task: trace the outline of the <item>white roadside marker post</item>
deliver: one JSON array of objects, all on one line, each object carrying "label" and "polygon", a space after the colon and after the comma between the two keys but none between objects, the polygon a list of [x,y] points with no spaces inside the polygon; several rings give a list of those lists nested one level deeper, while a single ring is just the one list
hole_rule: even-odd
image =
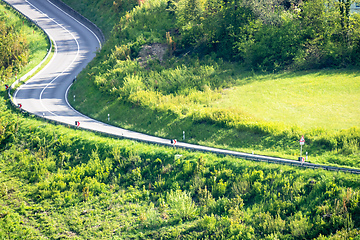
[{"label": "white roadside marker post", "polygon": [[300,148],[301,146],[300,151],[300,155],[299,160],[303,162],[302,153],[302,147],[305,143],[305,141],[304,136],[302,136],[299,142],[300,144]]}]

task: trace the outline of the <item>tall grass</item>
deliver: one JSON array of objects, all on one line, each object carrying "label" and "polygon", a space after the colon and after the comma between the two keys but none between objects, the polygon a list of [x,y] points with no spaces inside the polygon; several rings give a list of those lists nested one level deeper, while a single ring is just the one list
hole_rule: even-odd
[{"label": "tall grass", "polygon": [[[169,138],[182,138],[182,130],[188,133],[187,141],[215,146],[286,157],[296,159],[299,152],[298,141],[303,134],[306,138],[306,150],[312,155],[311,162],[318,162],[317,157],[327,151],[331,152],[326,161],[332,163],[336,162],[350,166],[357,166],[359,128],[346,128],[357,125],[357,78],[348,76],[354,71],[336,71],[332,78],[331,72],[308,73],[268,75],[260,76],[257,80],[247,77],[234,79],[231,87],[222,90],[205,85],[201,87],[186,88],[175,93],[165,89],[155,90],[154,82],[159,87],[172,79],[183,79],[182,72],[178,69],[172,72],[168,68],[163,76],[160,71],[155,79],[151,77],[153,73],[148,70],[143,72],[137,65],[135,75],[131,74],[127,75],[126,69],[133,69],[134,64],[125,59],[124,64],[118,63],[116,69],[113,73],[107,73],[113,81],[106,81],[107,77],[96,77],[95,85],[89,86],[87,81],[80,80],[72,89],[73,93],[78,97],[75,106],[83,112],[103,121],[107,121],[106,115],[111,112],[113,124],[124,127]],[[354,121],[347,125],[346,121],[339,122],[328,118],[332,114],[340,117],[353,116]],[[322,94],[305,94],[307,90],[306,84],[313,84],[312,92],[322,92]],[[291,111],[279,106],[287,106],[297,112],[292,115]],[[114,86],[111,91],[107,91],[108,85]],[[347,98],[343,98],[342,92],[347,92]],[[346,150],[349,141],[352,150]],[[351,89],[345,90],[347,85],[353,85]],[[340,101],[343,105],[342,109],[334,106],[339,106]],[[187,75],[195,74],[187,70]],[[124,83],[115,83],[124,79]],[[172,74],[169,79],[167,71]],[[349,159],[347,165],[344,157]],[[179,84],[182,88],[187,85]],[[325,116],[324,111],[330,113]],[[341,126],[339,130],[334,126]],[[230,73],[235,71],[230,68]],[[175,87],[176,83],[169,86]],[[347,80],[341,81],[342,77]],[[86,85],[88,90],[84,91]],[[332,111],[327,110],[332,107]]]},{"label": "tall grass", "polygon": [[107,0],[101,0],[95,2],[91,0],[82,0],[76,1],[64,0],[63,2],[67,4],[93,22],[100,28],[101,28],[107,40],[110,36],[114,26],[118,23],[119,19],[123,16],[125,12],[130,10],[136,6],[138,2],[135,0],[117,0],[113,1]]}]

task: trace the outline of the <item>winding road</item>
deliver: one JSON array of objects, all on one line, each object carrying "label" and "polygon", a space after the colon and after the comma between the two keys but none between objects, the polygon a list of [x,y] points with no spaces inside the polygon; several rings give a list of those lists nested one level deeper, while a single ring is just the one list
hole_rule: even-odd
[{"label": "winding road", "polygon": [[[172,146],[170,140],[131,131],[109,125],[90,118],[78,112],[72,108],[67,99],[67,93],[75,78],[81,71],[95,56],[98,49],[101,48],[101,37],[89,28],[85,22],[78,20],[61,8],[57,0],[6,0],[7,3],[11,5],[20,12],[38,24],[47,34],[53,42],[55,49],[54,55],[49,63],[43,69],[24,84],[18,88],[13,97],[13,101],[15,105],[21,104],[23,110],[43,118],[69,125],[74,125],[77,120],[80,124],[80,128],[86,129],[107,134],[113,136],[126,138],[151,143]],[[230,155],[241,158],[258,161],[262,161],[293,165],[311,168],[321,168],[329,170],[342,171],[353,173],[360,174],[360,170],[356,169],[340,168],[285,159],[244,153],[202,146],[181,142],[177,142],[175,146],[177,147],[220,154]]]}]

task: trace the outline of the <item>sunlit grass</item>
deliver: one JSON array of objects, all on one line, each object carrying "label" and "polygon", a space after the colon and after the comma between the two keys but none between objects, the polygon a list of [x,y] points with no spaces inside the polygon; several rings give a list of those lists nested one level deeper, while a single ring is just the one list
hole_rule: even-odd
[{"label": "sunlit grass", "polygon": [[25,36],[29,47],[29,55],[28,62],[25,66],[20,69],[19,76],[20,77],[28,72],[40,63],[45,57],[50,46],[44,32],[38,28],[31,24],[12,9],[4,3],[0,1],[0,18],[5,20],[6,24],[15,28],[16,32],[20,33]]},{"label": "sunlit grass", "polygon": [[[355,70],[326,70],[320,71],[255,75],[251,77],[247,74],[237,75],[238,79],[235,86],[221,90],[209,90],[209,95],[199,91],[195,102],[192,95],[162,96],[158,98],[153,97],[152,92],[148,92],[143,96],[138,92],[135,96],[142,100],[126,103],[120,98],[112,97],[99,91],[94,85],[88,83],[87,78],[80,78],[72,88],[69,96],[76,95],[76,102],[70,101],[75,107],[85,114],[101,121],[108,122],[107,115],[111,115],[109,124],[162,137],[182,139],[182,132],[186,131],[186,142],[259,154],[296,159],[299,153],[298,138],[279,139],[275,136],[260,135],[250,131],[239,131],[235,128],[224,127],[213,123],[207,124],[202,120],[198,121],[193,119],[193,113],[202,112],[222,111],[226,113],[232,112],[235,120],[238,113],[240,119],[244,119],[249,126],[253,123],[259,122],[259,126],[266,126],[267,122],[276,126],[279,131],[296,131],[307,136],[307,141],[310,134],[317,132],[321,128],[321,134],[327,133],[330,137],[339,130],[359,126],[359,114],[358,103],[360,99],[359,78]],[[358,161],[353,162],[349,157],[335,159],[336,151],[325,156],[321,161],[315,157],[324,154],[324,150],[319,150],[316,144],[311,146],[306,145],[304,151],[311,151],[311,162],[328,163],[334,161],[342,164],[356,166]],[[206,96],[211,96],[206,100],[201,98]],[[163,98],[167,99],[163,102],[159,101]],[[355,160],[358,155],[353,155]],[[273,122],[282,122],[278,124]]]},{"label": "sunlit grass", "polygon": [[[300,151],[298,142],[302,134],[306,136],[306,145],[303,150],[309,153],[311,162],[320,162],[316,157],[324,155],[322,162],[358,166],[358,129],[353,127],[359,126],[359,111],[357,103],[360,97],[357,71],[347,69],[298,72],[285,72],[269,74],[257,71],[250,71],[240,64],[232,62],[227,62],[210,55],[199,58],[194,55],[184,56],[168,56],[163,62],[149,61],[147,67],[140,66],[136,59],[136,51],[128,58],[121,60],[111,45],[115,43],[126,47],[133,43],[135,50],[146,42],[138,39],[133,32],[150,35],[153,40],[158,35],[144,29],[144,24],[130,22],[119,24],[132,30],[119,39],[110,39],[87,69],[78,75],[78,79],[69,92],[70,103],[79,111],[98,120],[117,126],[166,138],[175,138],[182,141],[182,132],[186,132],[186,142],[259,154],[296,159]],[[72,95],[77,95],[74,102]]]},{"label": "sunlit grass", "polygon": [[261,120],[282,122],[289,125],[297,125],[304,129],[317,128],[322,128],[335,130],[348,128],[360,125],[360,72],[353,70],[322,70],[324,71],[289,75],[283,74],[267,76],[264,80],[250,82],[250,83],[224,90],[222,98],[211,104],[212,107],[223,108],[239,109]]}]

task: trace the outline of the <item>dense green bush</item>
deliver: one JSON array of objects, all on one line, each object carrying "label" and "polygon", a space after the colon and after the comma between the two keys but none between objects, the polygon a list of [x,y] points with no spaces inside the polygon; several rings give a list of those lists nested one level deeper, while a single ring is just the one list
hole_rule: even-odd
[{"label": "dense green bush", "polygon": [[343,64],[359,64],[354,57],[359,50],[356,42],[360,35],[356,28],[358,24],[358,14],[350,15],[350,1],[326,1],[322,0],[310,1],[272,1],[268,2],[258,1],[217,1],[177,0],[172,4],[176,19],[176,25],[181,35],[176,39],[184,49],[191,47],[197,52],[205,53],[214,52],[220,57],[228,59],[243,61],[251,68],[256,68],[266,70],[276,70],[291,66],[298,68],[313,68],[335,66]]},{"label": "dense green bush", "polygon": [[42,59],[46,56],[49,45],[48,40],[43,32],[27,19],[2,1],[0,3],[0,80],[1,84],[11,84],[12,79],[29,71],[42,61]]},{"label": "dense green bush", "polygon": [[[87,13],[84,15],[102,29],[104,34],[106,38],[109,38],[111,32],[114,26],[124,14],[125,12],[130,10],[135,7],[139,2],[135,0],[101,0],[95,2],[91,0],[80,0],[75,2],[73,1],[65,0],[62,2],[69,4],[72,8],[81,13]],[[100,14],[104,17],[99,17]]]},{"label": "dense green bush", "polygon": [[18,72],[24,65],[28,63],[28,59],[29,49],[28,42],[26,36],[17,28],[6,23],[11,16],[8,16],[8,13],[6,11],[0,13],[0,78],[2,79],[10,77],[14,73]]}]

